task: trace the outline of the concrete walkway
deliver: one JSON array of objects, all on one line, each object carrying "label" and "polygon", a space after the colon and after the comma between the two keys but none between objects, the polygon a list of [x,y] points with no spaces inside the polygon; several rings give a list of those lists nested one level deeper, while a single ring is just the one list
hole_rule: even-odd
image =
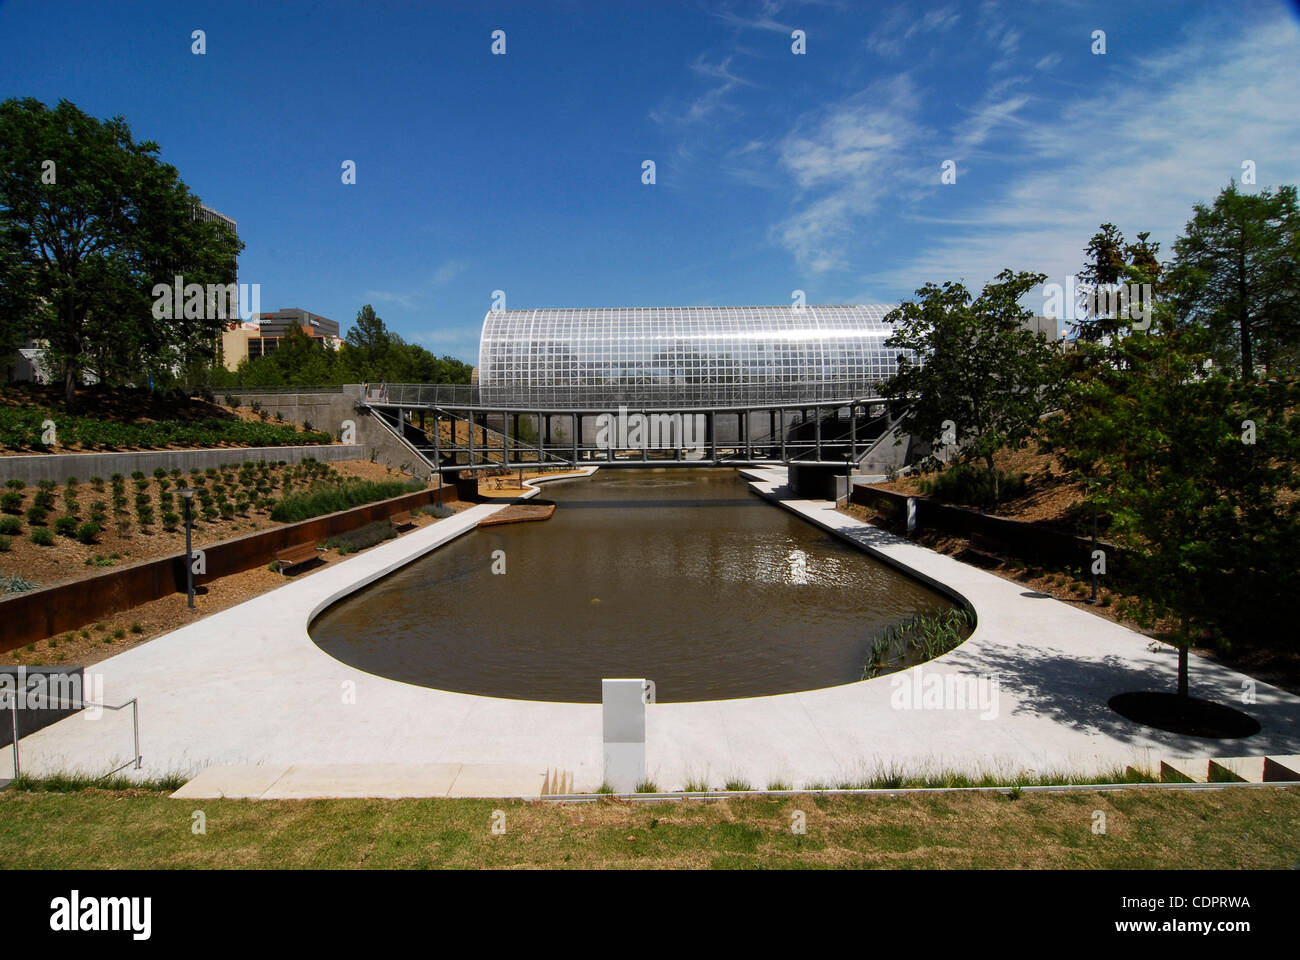
[{"label": "concrete walkway", "polygon": [[[1096,771],[1128,763],[1158,766],[1159,758],[1217,751],[1237,755],[1300,754],[1300,699],[1265,683],[1254,684],[1257,703],[1249,708],[1264,729],[1247,740],[1207,742],[1138,727],[1108,710],[1105,702],[1117,692],[1174,688],[1176,656],[1134,632],[850,518],[826,502],[783,499],[784,470],[750,470],[753,489],[861,548],[969,601],[980,621],[968,642],[938,660],[897,675],[826,689],[763,698],[651,706],[648,717],[647,770],[660,789],[677,789],[693,778],[717,787],[734,776],[760,788],[778,779],[796,786],[833,785],[889,768],[918,772],[927,767],[979,771]],[[506,700],[432,690],[362,673],[320,652],[307,635],[307,623],[329,604],[466,532],[504,505],[481,504],[95,665],[109,703],[139,697],[144,776],[213,768],[187,790],[206,796],[535,795],[548,770],[572,771],[578,790],[592,790],[602,781],[600,705]],[[21,740],[25,771],[101,771],[130,759],[130,712],[71,717]],[[1228,703],[1239,699],[1246,677],[1193,657],[1192,692]],[[949,698],[930,702],[931,676],[949,678]],[[965,688],[996,698],[958,704],[951,696]],[[0,751],[0,774],[10,770],[9,747]],[[902,679],[918,696],[902,704]]]}]

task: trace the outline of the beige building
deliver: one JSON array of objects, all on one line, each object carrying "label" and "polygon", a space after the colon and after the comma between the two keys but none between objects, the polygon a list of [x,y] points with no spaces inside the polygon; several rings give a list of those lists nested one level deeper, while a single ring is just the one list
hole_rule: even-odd
[{"label": "beige building", "polygon": [[305,334],[323,348],[337,350],[342,342],[337,322],[298,308],[280,310],[273,314],[266,313],[255,316],[251,322],[234,321],[223,331],[221,339],[221,353],[223,365],[233,372],[244,358],[254,360],[274,352],[293,326],[299,326]]}]

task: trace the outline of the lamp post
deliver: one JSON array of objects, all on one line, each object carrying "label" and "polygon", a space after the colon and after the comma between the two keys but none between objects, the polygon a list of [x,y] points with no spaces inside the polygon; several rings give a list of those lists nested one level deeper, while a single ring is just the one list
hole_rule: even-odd
[{"label": "lamp post", "polygon": [[1098,577],[1096,565],[1096,554],[1098,547],[1098,509],[1095,498],[1095,493],[1098,482],[1098,478],[1089,478],[1088,486],[1090,497],[1093,501],[1092,505],[1091,558],[1091,593],[1086,602],[1094,606],[1097,602],[1098,588]]},{"label": "lamp post", "polygon": [[192,502],[196,489],[187,487],[175,491],[181,496],[184,506],[184,518],[186,542],[185,563],[188,608],[194,609],[193,566],[192,543]]}]

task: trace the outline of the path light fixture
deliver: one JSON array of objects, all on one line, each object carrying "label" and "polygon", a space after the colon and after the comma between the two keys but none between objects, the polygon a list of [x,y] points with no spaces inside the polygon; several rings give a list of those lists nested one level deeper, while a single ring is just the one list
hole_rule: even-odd
[{"label": "path light fixture", "polygon": [[184,506],[184,518],[186,542],[185,563],[188,608],[193,609],[194,605],[192,530],[192,502],[196,492],[196,488],[186,487],[176,491],[182,499]]}]

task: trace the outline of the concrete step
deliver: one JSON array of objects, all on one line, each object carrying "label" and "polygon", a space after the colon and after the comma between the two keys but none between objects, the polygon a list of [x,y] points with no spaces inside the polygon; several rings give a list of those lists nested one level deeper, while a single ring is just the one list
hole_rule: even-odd
[{"label": "concrete step", "polygon": [[1220,782],[1249,782],[1256,783],[1264,781],[1265,757],[1237,757],[1235,758],[1214,758],[1209,761],[1211,779]]},{"label": "concrete step", "polygon": [[1205,783],[1209,781],[1209,758],[1172,757],[1161,759],[1159,764],[1160,778],[1162,782]]},{"label": "concrete step", "polygon": [[1300,755],[1272,755],[1264,757],[1264,764],[1263,781],[1270,782],[1300,781]]}]

